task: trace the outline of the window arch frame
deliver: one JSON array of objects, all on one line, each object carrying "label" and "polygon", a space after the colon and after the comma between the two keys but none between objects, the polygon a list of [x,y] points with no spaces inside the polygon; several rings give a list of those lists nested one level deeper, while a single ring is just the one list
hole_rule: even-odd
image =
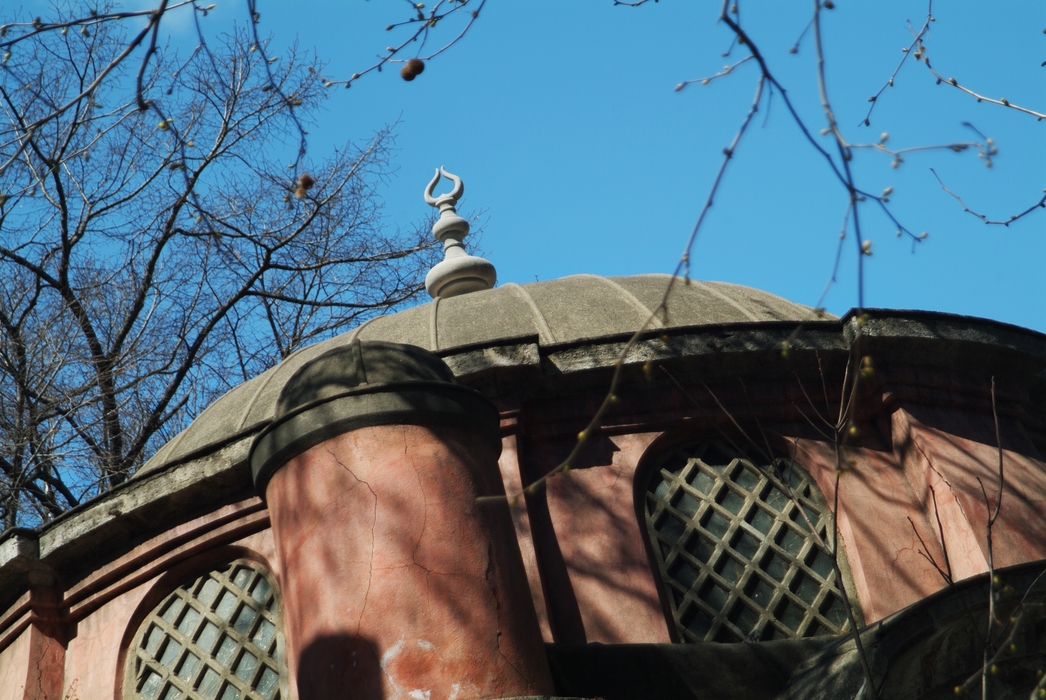
[{"label": "window arch frame", "polygon": [[[665,552],[658,542],[654,520],[661,521],[663,511],[649,511],[649,498],[658,481],[664,481],[660,470],[667,460],[685,450],[698,455],[709,445],[724,448],[746,463],[744,469],[761,473],[764,481],[752,486],[761,494],[772,486],[780,491],[780,476],[765,457],[767,449],[772,451],[772,464],[786,462],[791,473],[803,477],[798,483],[812,491],[812,500],[819,513],[817,525],[827,546],[832,544],[835,515],[810,472],[795,457],[795,443],[769,434],[757,428],[755,433],[768,440],[768,448],[754,448],[746,438],[738,438],[734,431],[715,430],[715,436],[693,432],[664,434],[650,444],[636,468],[634,486],[635,511],[671,639],[679,644],[709,641],[757,641],[806,638],[812,635],[798,633],[813,628],[807,612],[797,630],[787,631],[772,623],[786,602],[813,607],[799,597],[800,574],[819,584],[819,589],[834,588],[833,594],[848,601],[857,627],[863,627],[864,620],[842,541],[838,541],[837,572],[832,570],[829,581],[819,582],[816,576],[808,576],[809,567],[803,559],[816,557],[817,544],[807,531],[797,553],[788,559],[781,577],[772,583],[760,563],[770,554],[781,555],[781,545],[772,539],[779,536],[781,524],[787,518],[793,531],[797,519],[788,510],[768,513],[774,517],[750,559],[740,562],[743,569],[727,592],[722,607],[712,612],[713,605],[693,603],[708,584],[724,584],[722,577],[708,573],[725,556],[736,555],[731,545],[740,534],[753,535],[749,517],[759,500],[750,493],[738,512],[730,514],[727,528],[712,544],[713,549],[686,592],[681,594],[682,582],[671,583],[668,569],[676,563],[676,551]],[[761,610],[748,610],[759,617],[756,637],[746,635],[733,624],[722,624],[736,603],[753,603],[748,593],[758,577],[775,589]],[[722,498],[727,487],[736,493],[744,488],[723,477],[704,495],[705,503],[692,514],[699,521],[709,517],[709,510],[726,516],[721,507],[710,505],[710,499]],[[711,541],[710,533],[698,522],[685,523],[675,550],[689,545],[696,536]],[[703,636],[687,628],[683,619],[694,607],[711,618],[711,625]],[[848,622],[844,620],[836,632],[821,623],[820,609],[812,614],[818,625],[833,634],[849,634]],[[814,596],[813,606],[828,606],[828,594]],[[742,467],[732,461],[723,469],[734,477]],[[681,499],[677,491],[663,494],[672,500]],[[808,582],[803,595],[811,596]],[[689,458],[679,472],[689,466]],[[729,634],[718,634],[724,627]]]},{"label": "window arch frame", "polygon": [[[231,579],[240,566],[254,571],[246,582],[248,590],[241,590],[226,621],[219,628],[210,653],[199,659],[195,672],[190,676],[194,684],[191,694],[179,696],[184,700],[208,697],[199,693],[198,685],[204,672],[202,665],[218,666],[216,655],[220,650],[220,643],[234,627],[235,621],[261,578],[267,581],[271,605],[255,602],[261,609],[248,625],[248,638],[252,629],[257,635],[265,618],[274,628],[264,659],[258,655],[256,665],[266,664],[277,673],[276,690],[272,698],[291,698],[284,630],[282,593],[273,568],[264,556],[240,546],[224,546],[175,565],[158,579],[140,602],[126,627],[118,661],[115,700],[139,700],[144,697],[138,690],[138,651],[151,627],[156,627],[153,621],[178,593],[179,589],[192,589],[194,598],[208,575],[217,571],[229,572]],[[234,656],[219,674],[219,684],[211,698],[219,700],[245,650],[254,655],[258,642],[240,638],[232,652]],[[167,678],[177,673],[173,668],[163,678],[155,700],[163,700]],[[211,602],[215,604],[226,589],[218,588]],[[195,642],[202,630],[202,624],[191,632]],[[156,650],[163,656],[168,634]],[[205,620],[217,622],[213,609]],[[176,662],[186,655],[184,648]],[[254,674],[260,680],[263,669]],[[243,685],[242,679],[231,684]],[[176,627],[180,618],[169,626]]]}]

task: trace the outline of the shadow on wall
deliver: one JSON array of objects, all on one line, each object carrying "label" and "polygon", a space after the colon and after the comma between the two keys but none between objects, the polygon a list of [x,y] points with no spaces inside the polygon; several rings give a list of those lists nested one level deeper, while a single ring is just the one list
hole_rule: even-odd
[{"label": "shadow on wall", "polygon": [[353,698],[357,700],[383,700],[382,677],[380,662],[375,644],[369,639],[346,634],[336,634],[318,637],[303,650],[297,672],[298,696],[300,700],[326,700],[330,698]]},{"label": "shadow on wall", "polygon": [[270,503],[291,493],[273,512],[274,524],[291,534],[282,539],[286,599],[298,602],[298,609],[287,619],[289,640],[301,640],[296,671],[301,700],[342,697],[406,700],[415,689],[431,689],[432,697],[454,694],[458,683],[461,698],[549,694],[547,665],[506,501],[479,505],[478,496],[504,496],[494,452],[463,428],[439,427],[439,432],[413,425],[375,426],[336,437],[300,455],[274,475],[268,494]]}]

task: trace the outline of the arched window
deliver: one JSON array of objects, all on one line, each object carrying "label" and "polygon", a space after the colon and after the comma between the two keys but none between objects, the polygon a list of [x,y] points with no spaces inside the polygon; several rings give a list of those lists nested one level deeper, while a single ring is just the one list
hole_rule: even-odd
[{"label": "arched window", "polygon": [[647,529],[680,638],[685,641],[752,641],[838,634],[848,627],[843,590],[831,555],[820,546],[811,530],[811,524],[824,543],[831,543],[832,516],[814,482],[788,458],[757,465],[723,442],[685,444],[661,456],[650,473],[644,497]]},{"label": "arched window", "polygon": [[179,587],[162,601],[142,623],[127,655],[124,697],[130,700],[273,700],[280,697],[279,606],[274,583],[269,574],[255,563],[247,560],[237,560],[206,572]]}]

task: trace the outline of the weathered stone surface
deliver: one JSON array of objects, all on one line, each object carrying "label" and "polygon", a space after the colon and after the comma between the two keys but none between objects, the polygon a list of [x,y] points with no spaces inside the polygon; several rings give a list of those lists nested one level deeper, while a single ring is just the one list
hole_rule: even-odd
[{"label": "weathered stone surface", "polygon": [[[378,340],[419,346],[442,355],[454,355],[460,349],[501,346],[509,339],[537,337],[541,347],[631,333],[640,328],[660,302],[669,281],[669,275],[646,275],[616,278],[580,275],[557,280],[523,285],[507,284],[497,288],[438,300],[388,316],[376,318],[354,330],[296,352],[284,362],[225,394],[205,411],[193,424],[150,459],[139,473],[148,472],[201,453],[211,447],[255,431],[273,419],[276,401],[285,382],[304,364],[335,347],[343,347],[357,340]],[[771,321],[805,322],[818,318],[808,308],[755,289],[725,283],[681,281],[674,286],[668,323],[655,319],[651,329]],[[484,357],[477,363],[474,354],[454,369],[459,376],[488,369],[492,362],[503,368],[512,355],[480,353]],[[532,352],[525,352],[512,359],[534,364]]]},{"label": "weathered stone surface", "polygon": [[250,461],[256,488],[263,495],[270,476],[291,458],[313,446],[345,432],[376,425],[395,425],[459,426],[469,429],[496,451],[500,451],[501,442],[497,411],[482,394],[457,384],[451,371],[438,357],[418,347],[388,342],[358,340],[347,346],[331,349],[302,366],[286,383],[278,399],[273,421],[261,431],[252,445]]},{"label": "weathered stone surface", "polygon": [[7,606],[26,590],[30,582],[30,573],[67,579],[117,556],[142,538],[251,494],[251,482],[246,458],[250,440],[243,440],[192,461],[176,465],[121,485],[112,491],[65,514],[37,532],[18,529],[6,532],[0,542],[0,610]]}]

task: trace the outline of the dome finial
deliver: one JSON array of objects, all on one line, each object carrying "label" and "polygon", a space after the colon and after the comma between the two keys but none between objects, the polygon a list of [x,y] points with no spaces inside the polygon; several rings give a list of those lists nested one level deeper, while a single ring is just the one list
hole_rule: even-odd
[{"label": "dome finial", "polygon": [[[462,179],[440,167],[426,188],[424,195],[426,203],[439,209],[441,215],[432,228],[433,234],[438,241],[444,244],[444,259],[428,272],[425,283],[426,289],[433,298],[445,298],[492,288],[496,281],[496,272],[493,265],[485,259],[468,255],[462,242],[469,232],[469,222],[457,215],[455,207],[464,192]],[[433,192],[442,175],[455,184],[450,192],[434,198]]]},{"label": "dome finial", "polygon": [[[425,200],[430,206],[439,207],[444,204],[448,204],[452,209],[456,203],[464,194],[464,186],[461,178],[448,172],[442,166],[437,169],[433,178],[425,189]],[[448,193],[437,197],[433,197],[433,192],[442,175],[451,181],[454,185],[453,189]]]}]

